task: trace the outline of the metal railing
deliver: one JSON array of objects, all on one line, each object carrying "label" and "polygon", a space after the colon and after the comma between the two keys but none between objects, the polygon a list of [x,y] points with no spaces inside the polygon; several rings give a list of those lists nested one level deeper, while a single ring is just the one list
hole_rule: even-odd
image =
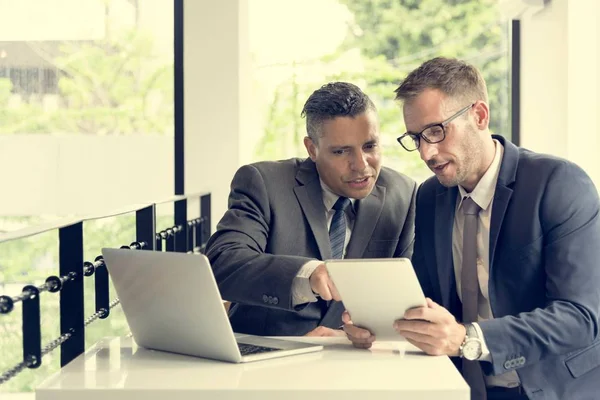
[{"label": "metal railing", "polygon": [[[211,194],[207,194],[180,195],[159,202],[132,207],[112,213],[95,215],[79,219],[71,218],[40,226],[0,235],[0,243],[20,239],[58,229],[59,251],[59,274],[47,277],[43,285],[25,285],[19,295],[0,295],[0,317],[13,312],[17,303],[22,303],[22,336],[23,356],[21,361],[6,371],[0,371],[0,386],[24,370],[41,367],[43,357],[60,346],[61,352],[60,362],[61,368],[85,351],[85,328],[98,319],[106,319],[112,309],[119,304],[119,299],[109,299],[109,275],[102,256],[98,256],[92,261],[84,261],[84,247],[83,222],[135,212],[136,241],[120,247],[152,251],[203,252],[211,232]],[[41,335],[40,300],[44,292],[60,294],[60,336],[42,346]],[[174,203],[174,224],[158,231],[156,206],[164,203]],[[84,278],[94,277],[95,297],[95,313],[86,318],[84,314]],[[188,200],[199,200],[199,217],[188,219]]]}]

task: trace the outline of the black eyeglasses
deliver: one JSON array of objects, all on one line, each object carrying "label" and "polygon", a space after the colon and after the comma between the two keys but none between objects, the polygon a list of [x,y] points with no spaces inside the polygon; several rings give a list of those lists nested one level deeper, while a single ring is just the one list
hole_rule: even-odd
[{"label": "black eyeglasses", "polygon": [[441,142],[445,139],[446,135],[445,129],[446,125],[463,114],[475,105],[474,103],[463,108],[447,119],[440,123],[430,125],[418,133],[413,133],[407,132],[396,139],[406,151],[413,151],[418,149],[420,145],[420,139],[422,138],[428,143],[433,144]]}]

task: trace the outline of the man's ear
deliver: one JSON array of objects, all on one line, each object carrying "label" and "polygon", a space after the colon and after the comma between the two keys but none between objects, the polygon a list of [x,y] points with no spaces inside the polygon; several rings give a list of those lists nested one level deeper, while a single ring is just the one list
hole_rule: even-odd
[{"label": "man's ear", "polygon": [[482,101],[478,101],[474,106],[475,116],[474,114],[474,119],[477,126],[480,130],[484,130],[488,129],[489,123],[489,107],[486,103]]},{"label": "man's ear", "polygon": [[309,156],[313,162],[316,161],[317,155],[317,150],[318,152],[317,146],[310,137],[306,136],[304,139],[304,144],[307,150]]}]

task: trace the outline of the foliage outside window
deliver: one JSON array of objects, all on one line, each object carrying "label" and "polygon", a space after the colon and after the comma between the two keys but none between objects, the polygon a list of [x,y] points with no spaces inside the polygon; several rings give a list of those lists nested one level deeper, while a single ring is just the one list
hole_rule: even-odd
[{"label": "foliage outside window", "polygon": [[[310,93],[327,81],[344,80],[358,84],[374,101],[379,111],[385,158],[384,163],[421,181],[431,174],[416,152],[411,154],[404,151],[395,140],[405,129],[400,105],[393,101],[393,91],[409,72],[428,59],[438,56],[459,57],[481,68],[488,85],[491,114],[491,131],[510,137],[509,122],[507,29],[509,24],[500,17],[496,0],[457,0],[449,2],[444,0],[339,0],[354,16],[348,23],[347,37],[335,52],[317,60],[295,60],[288,65],[290,77],[278,85],[269,102],[263,136],[256,147],[255,160],[307,156],[301,140],[305,135],[304,120],[300,118],[300,109]],[[313,71],[318,64],[324,72],[316,78]]]}]

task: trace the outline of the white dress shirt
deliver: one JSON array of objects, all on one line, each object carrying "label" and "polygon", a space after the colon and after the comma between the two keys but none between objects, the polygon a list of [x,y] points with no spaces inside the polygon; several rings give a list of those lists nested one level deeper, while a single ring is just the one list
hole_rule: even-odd
[{"label": "white dress shirt", "polygon": [[[453,228],[453,257],[455,277],[458,295],[462,302],[461,286],[462,250],[464,215],[461,208],[463,197],[471,197],[475,203],[481,207],[478,220],[477,245],[477,274],[480,290],[478,304],[478,321],[485,320],[493,318],[489,297],[488,283],[489,279],[489,248],[491,216],[494,195],[504,149],[500,142],[494,140],[496,149],[494,159],[486,172],[471,193],[467,193],[463,187],[459,186],[459,196],[456,209]],[[515,371],[511,371],[497,376],[485,376],[487,386],[493,386],[514,387],[520,385],[519,377]],[[480,361],[491,361],[491,355],[479,326],[476,322],[474,325],[483,343],[483,351]]]},{"label": "white dress shirt", "polygon": [[[303,265],[294,279],[292,286],[292,305],[295,306],[311,302],[316,302],[317,298],[312,291],[309,280],[310,276],[319,265],[324,262],[321,260],[312,260]],[[335,212],[332,208],[340,196],[336,194],[321,180],[321,184],[323,197],[323,201],[326,211],[325,215],[327,228],[329,230]],[[346,232],[344,246],[343,257],[345,257],[347,250],[347,246],[351,235],[355,217],[354,210],[355,199],[350,199],[352,206],[348,208],[344,214],[346,219]]]}]

